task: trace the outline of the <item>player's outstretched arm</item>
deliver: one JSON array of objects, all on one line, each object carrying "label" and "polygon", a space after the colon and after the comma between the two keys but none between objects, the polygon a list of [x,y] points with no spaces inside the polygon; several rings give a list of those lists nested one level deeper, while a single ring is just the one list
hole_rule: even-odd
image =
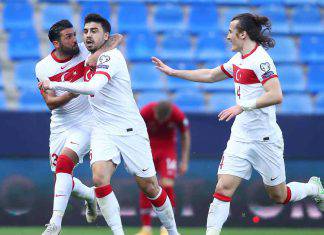
[{"label": "player's outstretched arm", "polygon": [[107,51],[114,49],[118,46],[119,46],[123,39],[123,36],[120,34],[114,34],[110,36],[109,37],[109,38],[105,45],[93,54],[89,56],[87,60],[86,61],[86,65],[91,67],[95,67],[97,65],[97,61],[101,54]]},{"label": "player's outstretched arm", "polygon": [[220,81],[225,79],[228,77],[224,73],[219,66],[213,69],[208,69],[186,70],[177,70],[170,67],[165,64],[159,59],[156,57],[151,57],[152,61],[155,65],[157,69],[158,69],[167,75],[170,76],[181,78],[187,80],[198,82],[210,83]]},{"label": "player's outstretched arm", "polygon": [[51,82],[47,80],[45,81],[39,82],[38,86],[39,86],[40,89],[47,90],[57,90],[68,91],[74,93],[82,94],[87,95],[93,95],[97,92],[103,88],[103,87],[108,81],[107,77],[104,75],[99,74],[95,74],[89,82],[80,82],[76,83],[66,82]]}]

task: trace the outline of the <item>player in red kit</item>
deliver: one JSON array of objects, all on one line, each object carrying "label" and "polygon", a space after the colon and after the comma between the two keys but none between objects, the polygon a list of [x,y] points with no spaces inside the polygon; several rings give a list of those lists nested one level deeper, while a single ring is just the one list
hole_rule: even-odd
[{"label": "player in red kit", "polygon": [[[157,172],[159,175],[161,185],[167,193],[174,209],[175,207],[174,180],[177,174],[177,130],[179,130],[181,134],[181,162],[179,167],[180,175],[185,174],[188,168],[189,155],[190,149],[190,137],[189,122],[185,115],[177,106],[166,101],[159,102],[153,102],[148,104],[141,109],[141,114],[147,126],[154,162]],[[150,202],[141,191],[140,198],[140,206],[141,220],[143,227],[137,235],[152,235],[151,222],[151,211],[152,207]],[[161,234],[167,234],[167,232],[162,226],[161,230]]]}]

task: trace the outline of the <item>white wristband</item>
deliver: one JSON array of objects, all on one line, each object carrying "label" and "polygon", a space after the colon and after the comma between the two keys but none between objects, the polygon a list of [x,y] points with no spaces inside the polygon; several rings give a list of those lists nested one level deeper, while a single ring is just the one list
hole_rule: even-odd
[{"label": "white wristband", "polygon": [[244,111],[250,111],[254,109],[256,109],[256,103],[257,99],[250,99],[252,100],[241,101],[240,105]]}]

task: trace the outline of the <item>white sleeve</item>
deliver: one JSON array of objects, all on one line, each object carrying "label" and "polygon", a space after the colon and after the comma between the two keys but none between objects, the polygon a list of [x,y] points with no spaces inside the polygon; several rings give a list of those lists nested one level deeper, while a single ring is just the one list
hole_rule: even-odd
[{"label": "white sleeve", "polygon": [[225,63],[221,65],[221,69],[228,77],[232,78],[233,76],[233,61],[235,56],[237,56],[237,54],[235,54],[230,60]]},{"label": "white sleeve", "polygon": [[101,74],[105,75],[109,79],[111,78],[119,72],[120,68],[120,58],[118,58],[118,53],[115,53],[115,50],[111,51],[109,51],[104,53],[100,55],[97,62],[96,73],[97,74]]},{"label": "white sleeve", "polygon": [[41,68],[40,69],[40,64],[37,63],[35,67],[35,74],[38,81],[42,81],[49,80],[49,78],[43,74]]},{"label": "white sleeve", "polygon": [[274,64],[272,59],[270,57],[268,58],[265,57],[264,59],[260,60],[260,62],[259,63],[255,63],[255,67],[253,69],[259,81],[263,84],[270,79],[278,77],[277,74],[276,68]]},{"label": "white sleeve", "polygon": [[108,80],[105,75],[96,73],[89,82],[80,82],[76,83],[66,82],[50,82],[50,89],[55,90],[69,91],[69,92],[82,94],[89,95],[93,95],[97,92],[101,90],[108,81]]}]

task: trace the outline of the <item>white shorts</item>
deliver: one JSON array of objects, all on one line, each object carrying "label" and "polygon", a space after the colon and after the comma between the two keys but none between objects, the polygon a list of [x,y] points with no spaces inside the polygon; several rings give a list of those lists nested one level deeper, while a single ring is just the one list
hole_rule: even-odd
[{"label": "white shorts", "polygon": [[94,162],[101,161],[106,161],[111,160],[117,165],[121,162],[121,158],[123,158],[126,168],[128,172],[137,176],[145,178],[146,177],[153,177],[156,173],[153,161],[149,140],[141,135],[128,135],[124,136],[116,135],[111,135],[99,128],[94,128],[91,138],[91,147],[90,162],[91,166]]},{"label": "white shorts", "polygon": [[90,148],[90,143],[92,127],[89,123],[85,124],[82,124],[74,126],[67,131],[60,133],[52,133],[50,136],[50,163],[51,169],[54,173],[56,169],[57,158],[61,153],[64,147],[70,148],[72,150],[78,155],[79,159],[79,163],[83,163],[83,157],[89,152]]},{"label": "white shorts", "polygon": [[256,142],[250,143],[241,142],[230,139],[228,142],[218,169],[218,174],[227,174],[232,175],[248,180],[250,179],[252,172],[253,167],[261,176],[265,185],[272,186],[278,185],[286,180],[284,159],[283,157],[284,145],[282,140],[278,141],[278,143]]}]

